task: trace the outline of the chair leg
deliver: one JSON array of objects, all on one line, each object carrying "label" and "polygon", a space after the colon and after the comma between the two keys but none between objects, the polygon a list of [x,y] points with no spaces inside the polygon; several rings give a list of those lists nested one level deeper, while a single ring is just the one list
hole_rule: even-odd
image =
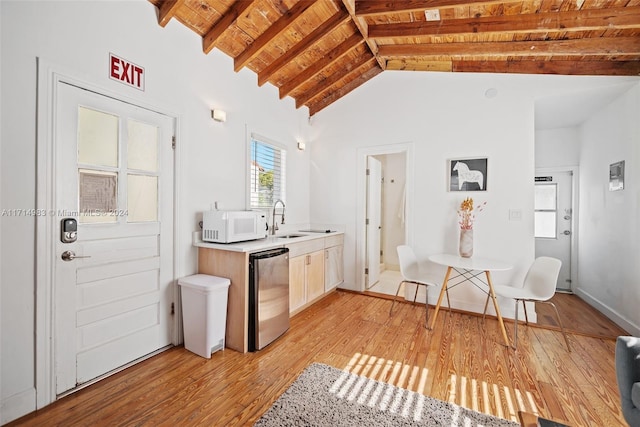
[{"label": "chair leg", "polygon": [[393,307],[395,303],[399,293],[401,287],[404,282],[405,281],[401,281],[398,286],[396,293],[392,301],[392,304],[389,311],[389,314],[391,317],[392,313]]},{"label": "chair leg", "polygon": [[427,328],[428,330],[429,324],[429,312],[428,314],[429,309],[428,296],[428,290],[429,292],[428,286],[425,286],[426,293],[425,306],[425,328]]},{"label": "chair leg", "polygon": [[529,321],[528,323],[528,318],[526,306],[526,301],[524,300],[522,300],[524,311],[525,317],[525,321],[528,326]]},{"label": "chair leg", "polygon": [[518,315],[518,304],[519,300],[516,299],[515,302],[515,312],[514,331],[514,343],[513,347],[515,351],[517,348],[517,339]]},{"label": "chair leg", "polygon": [[544,303],[549,304],[553,307],[556,314],[556,317],[560,326],[569,352],[571,352],[571,350],[568,338],[560,318],[559,313],[556,306],[553,302],[549,301],[539,301]]},{"label": "chair leg", "polygon": [[488,306],[489,300],[490,295],[488,294],[487,293],[487,298],[485,304],[483,314],[483,321],[485,320],[486,312]]}]

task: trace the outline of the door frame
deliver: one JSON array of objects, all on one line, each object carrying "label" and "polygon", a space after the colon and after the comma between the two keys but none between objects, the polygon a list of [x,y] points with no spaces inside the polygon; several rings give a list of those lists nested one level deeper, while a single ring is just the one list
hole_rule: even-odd
[{"label": "door frame", "polygon": [[[182,261],[182,257],[177,250],[177,239],[180,234],[179,226],[180,186],[181,169],[180,140],[180,115],[165,108],[160,108],[106,89],[77,76],[76,72],[72,71],[41,58],[37,59],[36,161],[36,208],[35,229],[36,233],[35,268],[35,388],[36,395],[35,409],[39,409],[55,401],[57,397],[55,383],[54,319],[55,313],[54,269],[53,258],[56,250],[54,232],[56,228],[55,183],[54,157],[56,148],[55,134],[57,91],[58,85],[66,83],[91,92],[171,117],[175,125],[174,131],[176,140],[173,163],[174,172],[173,187],[173,297],[176,307],[180,307],[179,290],[175,284]],[[174,346],[182,341],[182,333],[180,329],[180,310],[176,309],[172,326],[172,339]]]},{"label": "door frame", "polygon": [[366,179],[367,157],[376,155],[395,154],[405,154],[406,158],[405,165],[406,180],[405,193],[405,243],[412,246],[413,213],[414,173],[413,157],[414,144],[410,142],[357,148],[357,164],[356,168],[357,180],[356,215],[356,284],[356,291],[365,292],[365,270],[367,245],[366,234],[366,200],[367,196]]},{"label": "door frame", "polygon": [[571,282],[571,293],[575,293],[575,289],[578,285],[578,242],[579,238],[578,234],[579,216],[579,166],[566,166],[564,167],[549,167],[535,168],[534,176],[542,175],[546,173],[561,173],[572,172],[572,181],[571,210],[572,208],[571,223],[570,248],[571,253],[570,257],[571,267],[570,265],[571,272],[570,276]]}]

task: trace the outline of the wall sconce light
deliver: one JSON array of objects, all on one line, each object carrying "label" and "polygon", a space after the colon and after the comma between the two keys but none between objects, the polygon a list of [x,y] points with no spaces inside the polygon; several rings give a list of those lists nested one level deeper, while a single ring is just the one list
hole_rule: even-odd
[{"label": "wall sconce light", "polygon": [[307,145],[303,142],[297,142],[297,146],[298,150],[303,151],[305,150],[306,146]]},{"label": "wall sconce light", "polygon": [[212,118],[216,121],[221,122],[225,122],[226,120],[226,112],[222,110],[218,109],[215,109],[211,111]]}]

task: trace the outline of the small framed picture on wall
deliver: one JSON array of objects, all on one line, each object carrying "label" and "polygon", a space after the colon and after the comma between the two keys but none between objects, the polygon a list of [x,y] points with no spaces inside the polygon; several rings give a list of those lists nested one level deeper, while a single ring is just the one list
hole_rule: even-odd
[{"label": "small framed picture on wall", "polygon": [[449,191],[487,191],[487,174],[488,170],[487,166],[488,160],[485,156],[485,158],[473,158],[449,159]]}]

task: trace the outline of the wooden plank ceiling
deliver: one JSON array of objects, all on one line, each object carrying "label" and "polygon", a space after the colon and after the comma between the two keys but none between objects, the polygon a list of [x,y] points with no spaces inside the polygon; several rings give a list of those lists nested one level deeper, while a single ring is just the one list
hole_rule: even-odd
[{"label": "wooden plank ceiling", "polygon": [[234,71],[247,67],[257,74],[258,85],[269,83],[278,88],[280,97],[292,96],[297,108],[307,106],[312,116],[385,70],[586,75],[640,75],[640,0],[503,0],[499,1],[413,0],[380,1],[374,0],[148,0],[157,7],[159,24],[164,27],[171,19],[175,19],[202,37],[202,48],[205,53],[218,49],[234,59]]}]

